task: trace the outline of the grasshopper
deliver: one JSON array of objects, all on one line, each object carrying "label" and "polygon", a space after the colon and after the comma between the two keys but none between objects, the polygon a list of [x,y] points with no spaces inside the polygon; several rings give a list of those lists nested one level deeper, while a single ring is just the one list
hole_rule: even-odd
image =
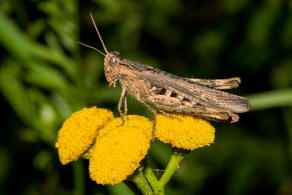
[{"label": "grasshopper", "polygon": [[[172,113],[178,113],[192,115],[205,118],[209,120],[227,122],[233,123],[239,120],[238,113],[246,112],[250,110],[250,106],[246,98],[228,93],[222,90],[237,88],[241,82],[240,77],[235,77],[227,79],[200,79],[180,77],[138,62],[133,62],[124,58],[116,51],[108,51],[93,18],[92,13],[90,16],[98,36],[102,44],[105,53],[89,45],[80,42],[76,42],[84,46],[95,50],[104,56],[104,71],[106,79],[110,85],[116,87],[116,83],[119,82],[122,89],[118,104],[118,110],[122,119],[123,126],[127,112],[127,94],[131,95],[139,102],[154,114],[154,124],[156,117],[156,113],[159,112],[173,118]],[[121,110],[124,103],[124,111]]]}]

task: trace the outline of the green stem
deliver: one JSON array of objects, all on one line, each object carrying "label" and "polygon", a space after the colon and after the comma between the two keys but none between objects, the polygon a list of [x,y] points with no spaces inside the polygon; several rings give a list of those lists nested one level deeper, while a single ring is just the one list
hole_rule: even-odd
[{"label": "green stem", "polygon": [[288,151],[290,159],[290,162],[292,162],[292,125],[291,121],[290,117],[291,119],[292,109],[290,108],[288,108],[283,110],[284,112],[284,119],[286,124],[287,130],[288,144],[289,146]]},{"label": "green stem", "polygon": [[145,176],[148,181],[150,184],[152,188],[153,190],[154,188],[154,193],[157,185],[158,187],[158,180],[154,173],[153,172],[151,167],[149,166],[147,166],[144,171]]},{"label": "green stem", "polygon": [[266,92],[248,95],[247,97],[251,105],[252,110],[256,110],[272,108],[274,107],[287,106],[292,105],[292,89],[290,88],[286,89],[275,90]]},{"label": "green stem", "polygon": [[164,193],[164,188],[165,186],[173,175],[177,168],[178,170],[179,166],[179,165],[181,161],[183,158],[183,153],[179,151],[174,151],[172,154],[172,155],[166,168],[164,173],[158,182],[158,184],[154,190],[155,194],[163,195]]},{"label": "green stem", "polygon": [[73,195],[84,195],[85,193],[85,183],[84,168],[84,164],[82,160],[80,160],[74,163],[73,164],[73,174],[74,184]]},{"label": "green stem", "polygon": [[132,178],[131,180],[134,182],[144,195],[153,195],[153,192],[143,173],[143,167],[140,167],[139,169]]}]

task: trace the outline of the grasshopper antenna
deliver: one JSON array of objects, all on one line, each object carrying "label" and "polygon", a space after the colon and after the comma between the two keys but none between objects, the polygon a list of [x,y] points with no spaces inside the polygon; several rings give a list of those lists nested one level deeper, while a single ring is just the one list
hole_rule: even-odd
[{"label": "grasshopper antenna", "polygon": [[100,34],[95,22],[92,14],[90,12],[90,16],[94,25],[96,31],[100,39],[104,49],[107,55],[109,53],[106,47]]},{"label": "grasshopper antenna", "polygon": [[94,50],[98,52],[104,56],[105,56],[105,54],[96,48],[92,46],[79,42],[76,42],[76,43],[84,46]]}]

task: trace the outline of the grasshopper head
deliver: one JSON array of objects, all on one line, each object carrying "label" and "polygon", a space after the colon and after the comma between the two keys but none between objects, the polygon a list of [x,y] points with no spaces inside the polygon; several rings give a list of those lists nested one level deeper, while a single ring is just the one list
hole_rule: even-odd
[{"label": "grasshopper head", "polygon": [[112,83],[118,79],[119,75],[119,64],[120,64],[122,59],[123,59],[119,53],[120,52],[114,51],[113,52],[109,52],[105,55],[104,60],[104,70],[106,78],[109,83]]}]

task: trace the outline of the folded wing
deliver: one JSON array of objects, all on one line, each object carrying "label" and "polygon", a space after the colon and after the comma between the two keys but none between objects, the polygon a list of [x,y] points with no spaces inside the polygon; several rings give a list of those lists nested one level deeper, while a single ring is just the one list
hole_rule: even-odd
[{"label": "folded wing", "polygon": [[246,112],[251,109],[247,99],[243,97],[235,95],[208,87],[187,79],[162,71],[158,69],[151,68],[151,72],[148,67],[147,67],[148,69],[144,70],[142,74],[139,75],[139,77],[150,82],[154,86],[177,92],[187,98],[201,105],[204,105],[209,107],[226,109],[231,111],[235,113],[239,113]]}]

